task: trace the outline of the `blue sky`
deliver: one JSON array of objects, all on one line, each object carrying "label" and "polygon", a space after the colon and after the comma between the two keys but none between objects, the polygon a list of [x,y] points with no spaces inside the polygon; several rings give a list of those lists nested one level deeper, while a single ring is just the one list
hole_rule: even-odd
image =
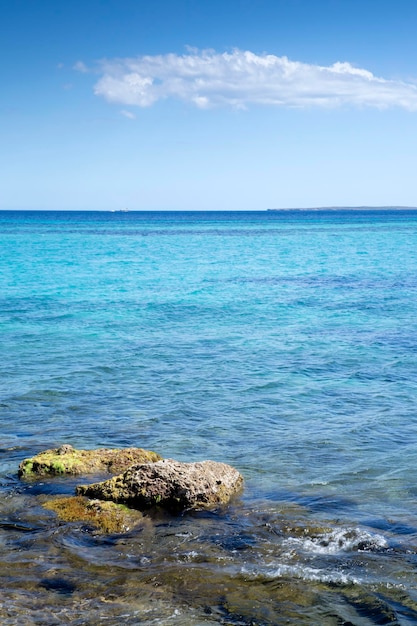
[{"label": "blue sky", "polygon": [[0,109],[0,209],[39,209],[224,210],[330,206],[385,205],[417,206],[416,166],[417,162],[417,1],[411,0],[160,0],[3,0],[0,7],[1,88]]}]

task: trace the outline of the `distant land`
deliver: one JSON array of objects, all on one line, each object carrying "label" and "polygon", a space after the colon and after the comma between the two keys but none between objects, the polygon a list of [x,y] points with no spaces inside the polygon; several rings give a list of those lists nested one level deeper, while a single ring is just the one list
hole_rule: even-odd
[{"label": "distant land", "polygon": [[390,210],[416,210],[417,207],[409,206],[327,206],[323,207],[309,207],[299,208],[295,207],[281,208],[270,208],[266,211],[307,211],[325,211],[332,210],[336,211],[341,210],[360,210],[367,211]]}]

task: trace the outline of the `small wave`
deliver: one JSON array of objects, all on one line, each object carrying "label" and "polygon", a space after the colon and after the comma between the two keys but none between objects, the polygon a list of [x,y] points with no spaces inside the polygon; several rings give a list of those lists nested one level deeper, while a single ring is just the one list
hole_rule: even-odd
[{"label": "small wave", "polygon": [[289,537],[283,541],[283,545],[290,548],[318,554],[337,554],[341,552],[364,551],[372,551],[386,549],[388,546],[386,539],[381,535],[373,533],[357,528],[342,528],[323,533],[313,537],[309,536],[303,537]]},{"label": "small wave", "polygon": [[357,577],[340,570],[326,570],[307,566],[300,564],[288,564],[281,563],[273,565],[271,563],[260,571],[249,571],[246,565],[242,570],[242,574],[246,576],[250,575],[254,578],[274,579],[281,578],[298,578],[306,581],[346,585],[352,584],[361,584],[362,581]]}]

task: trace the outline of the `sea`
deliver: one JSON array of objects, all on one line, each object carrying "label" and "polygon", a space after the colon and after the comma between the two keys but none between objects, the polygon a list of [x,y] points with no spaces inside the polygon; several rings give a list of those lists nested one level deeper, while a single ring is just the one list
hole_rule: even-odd
[{"label": "sea", "polygon": [[[120,625],[203,626],[327,626],[416,625],[417,616],[417,209],[350,209],[227,212],[43,211],[1,211],[0,218],[0,619],[2,626]],[[84,522],[64,522],[42,505],[51,497],[72,494],[81,477],[26,481],[17,476],[21,460],[65,443],[81,449],[141,447],[181,461],[216,460],[235,466],[244,477],[244,491],[223,508],[170,515],[156,510],[139,526],[118,534],[101,534]]]}]

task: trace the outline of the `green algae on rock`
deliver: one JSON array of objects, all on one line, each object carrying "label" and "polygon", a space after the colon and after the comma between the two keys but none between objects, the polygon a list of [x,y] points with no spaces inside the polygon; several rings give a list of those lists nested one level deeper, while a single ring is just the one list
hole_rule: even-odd
[{"label": "green algae on rock", "polygon": [[120,533],[127,532],[132,528],[145,520],[139,511],[130,509],[123,505],[96,500],[92,500],[79,496],[72,496],[70,497],[58,497],[43,504],[44,508],[55,512],[61,520],[69,522],[83,522],[93,525],[99,532],[106,533]]},{"label": "green algae on rock", "polygon": [[141,510],[158,506],[170,511],[178,511],[188,509],[207,509],[228,503],[233,496],[241,490],[243,483],[243,477],[236,469],[224,463],[209,461],[185,463],[169,459],[150,464],[139,464],[131,466],[125,472],[106,481],[89,485],[78,486],[75,492],[79,495],[122,503]]},{"label": "green algae on rock", "polygon": [[44,451],[33,457],[25,460],[20,463],[18,472],[19,476],[27,478],[50,475],[75,475],[108,472],[112,474],[117,474],[124,471],[133,464],[144,463],[153,463],[162,459],[157,453],[139,448],[111,449],[79,450],[66,443],[58,448]]}]

